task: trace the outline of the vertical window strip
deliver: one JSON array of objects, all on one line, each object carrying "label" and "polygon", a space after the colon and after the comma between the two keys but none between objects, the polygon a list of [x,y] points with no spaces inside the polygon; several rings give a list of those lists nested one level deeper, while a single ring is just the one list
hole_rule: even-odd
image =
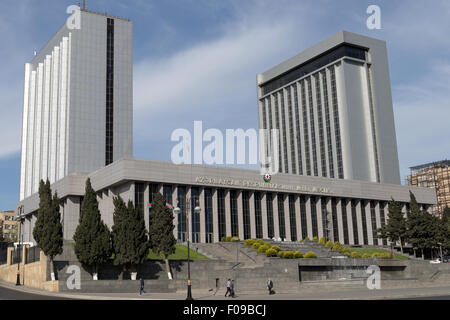
[{"label": "vertical window strip", "polygon": [[378,155],[378,151],[376,133],[375,119],[374,110],[372,88],[371,81],[372,73],[371,68],[369,65],[367,68],[367,79],[368,83],[369,99],[370,112],[372,129],[372,138],[374,147],[375,159],[375,166],[376,172],[377,182],[381,182],[380,175],[379,162]]},{"label": "vertical window strip", "polygon": [[313,160],[314,176],[318,176],[318,169],[316,145],[316,135],[315,124],[313,99],[312,88],[312,77],[310,76],[307,82],[308,86],[308,93],[310,120],[311,135],[312,151]]},{"label": "vertical window strip", "polygon": [[324,98],[325,115],[326,125],[327,138],[328,154],[329,169],[330,173],[330,178],[335,178],[334,168],[333,149],[332,143],[331,126],[330,115],[329,100],[327,84],[327,82],[328,84],[326,70],[322,71],[322,78]]},{"label": "vertical window strip", "polygon": [[238,198],[238,192],[235,190],[231,190],[230,193],[230,199],[231,205],[230,203],[231,213],[231,234],[234,238],[234,236],[239,236],[238,215],[238,208],[237,204]]},{"label": "vertical window strip", "polygon": [[302,151],[301,146],[301,140],[300,125],[301,127],[300,121],[299,110],[298,97],[298,93],[297,84],[293,84],[294,92],[294,104],[295,114],[296,120],[295,118],[296,128],[296,132],[297,150],[298,154],[299,174],[303,175]]},{"label": "vertical window strip", "polygon": [[291,150],[290,154],[292,167],[292,172],[293,174],[297,174],[297,170],[295,158],[294,133],[293,119],[292,104],[291,87],[288,87],[287,90],[288,107],[289,125],[289,130],[290,136],[289,143]]},{"label": "vertical window strip", "polygon": [[357,219],[356,207],[357,203],[355,200],[351,200],[351,206],[352,220],[353,228],[354,244],[359,244],[358,226]]},{"label": "vertical window strip", "polygon": [[212,191],[209,187],[204,189],[205,203],[205,226],[206,238],[207,242],[212,242],[211,239],[213,232],[213,214],[212,209],[213,211],[212,204]]},{"label": "vertical window strip", "polygon": [[317,206],[317,198],[315,197],[311,197],[310,199],[311,215],[312,225],[313,237],[318,237],[318,231]]},{"label": "vertical window strip", "polygon": [[[278,92],[277,92],[272,96],[274,97],[275,113],[275,128],[280,130],[281,128],[280,129],[281,124],[279,114],[278,96]],[[278,147],[279,159],[279,173],[281,173],[283,172],[282,167],[283,162],[282,159],[282,155],[281,151],[282,145],[282,138],[283,138],[279,133],[278,137],[279,149]]]},{"label": "vertical window strip", "polygon": [[336,198],[332,198],[332,217],[333,235],[333,241],[339,241],[338,227],[337,210],[337,200]]},{"label": "vertical window strip", "polygon": [[282,132],[283,138],[282,136],[283,146],[284,166],[284,172],[287,173],[289,172],[288,163],[288,157],[287,144],[288,146],[287,139],[287,133],[285,112],[284,95],[284,90],[283,88],[280,92],[280,102],[282,117]]},{"label": "vertical window strip", "polygon": [[249,205],[250,193],[247,191],[243,191],[242,194],[243,221],[244,233],[244,239],[248,239],[251,238],[250,227],[250,212]]},{"label": "vertical window strip", "polygon": [[306,214],[307,216],[306,207],[306,200],[305,196],[301,196],[300,201],[300,209],[301,225],[302,239],[305,239],[307,236],[307,219]]},{"label": "vertical window strip", "polygon": [[266,195],[267,215],[268,235],[268,236],[271,240],[274,236],[274,227],[273,208],[273,196],[271,193],[267,193]]},{"label": "vertical window strip", "polygon": [[317,111],[318,116],[319,134],[320,153],[321,157],[321,167],[322,175],[323,177],[327,177],[326,155],[325,146],[324,131],[323,118],[322,105],[321,94],[320,77],[320,73],[316,73],[314,76],[315,80],[316,95]]},{"label": "vertical window strip", "polygon": [[335,70],[335,66],[330,67],[331,78],[332,100],[333,109],[333,113],[335,129],[335,139],[336,149],[338,168],[338,178],[343,179],[344,177],[343,165],[342,154],[341,137],[340,132],[340,127],[339,114],[337,97],[336,80]]},{"label": "vertical window strip", "polygon": [[371,201],[370,204],[370,212],[371,218],[372,230],[373,244],[376,245],[377,243],[376,241],[378,237],[377,238],[377,233],[376,228],[377,230],[376,221],[376,214],[375,210],[376,208],[376,203],[373,201]]},{"label": "vertical window strip", "polygon": [[366,205],[365,201],[361,201],[361,212],[363,231],[363,241],[364,245],[368,245],[368,232],[366,215],[366,211],[365,209]]},{"label": "vertical window strip", "polygon": [[218,211],[218,217],[219,235],[219,239],[221,239],[226,236],[226,228],[225,207],[225,192],[222,188],[217,190]]},{"label": "vertical window strip", "polygon": [[256,237],[257,239],[261,239],[263,237],[262,218],[261,201],[262,197],[260,192],[255,192],[254,195],[255,218],[256,230]]},{"label": "vertical window strip", "polygon": [[305,80],[303,80],[300,84],[302,104],[303,118],[303,123],[305,150],[306,175],[311,175],[311,161],[309,136],[308,125],[307,107],[306,102],[306,92],[305,94],[306,89]]},{"label": "vertical window strip", "polygon": [[349,244],[349,231],[348,227],[347,210],[347,200],[345,199],[341,199],[341,209],[343,226],[344,240],[344,244]]},{"label": "vertical window strip", "polygon": [[106,73],[106,112],[105,153],[105,165],[107,166],[113,162],[113,148],[114,118],[114,91],[113,93],[114,85],[114,19],[107,18],[107,42]]}]

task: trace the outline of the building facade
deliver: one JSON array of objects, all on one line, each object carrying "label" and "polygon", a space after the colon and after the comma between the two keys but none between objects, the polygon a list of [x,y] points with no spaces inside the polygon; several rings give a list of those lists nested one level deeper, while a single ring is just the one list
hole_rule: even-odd
[{"label": "building facade", "polygon": [[[166,199],[167,203],[180,208],[182,212],[174,217],[174,236],[182,243],[188,238],[193,242],[216,242],[225,236],[237,236],[241,239],[256,238],[279,238],[289,241],[322,236],[345,244],[376,245],[387,245],[376,237],[376,230],[386,223],[388,202],[393,198],[403,204],[403,211],[407,214],[410,190],[414,193],[419,204],[426,210],[436,203],[436,195],[432,189],[349,180],[282,174],[274,175],[270,183],[265,183],[259,171],[199,165],[176,165],[172,163],[152,160],[123,159],[88,175],[72,174],[52,185],[52,190],[57,191],[62,200],[61,209],[64,239],[71,240],[78,224],[81,204],[85,189],[85,181],[89,176],[96,192],[102,219],[110,229],[113,224],[113,197],[120,195],[125,201],[130,200],[143,212],[147,227],[149,222],[148,204],[152,202],[153,195],[159,191]],[[35,224],[39,201],[39,195],[35,194],[16,205],[16,212],[22,211],[25,217],[23,226],[24,240],[33,242],[32,231]],[[202,210],[198,215],[193,209],[197,201]]]},{"label": "building facade", "polygon": [[450,206],[450,161],[446,160],[429,163],[418,166],[410,167],[411,173],[408,177],[408,185],[413,186],[431,188],[435,190],[437,198],[437,204],[430,208],[431,213],[441,216],[446,206]]},{"label": "building facade", "polygon": [[267,155],[274,159],[278,159],[278,172],[311,176],[358,180],[385,183],[400,184],[400,176],[387,55],[386,42],[344,31],[342,31],[329,38],[257,76],[259,127],[263,129],[278,129],[278,154],[274,154],[273,144],[270,139],[266,145]]},{"label": "building facade", "polygon": [[132,24],[129,20],[92,12],[81,9],[79,29],[69,29],[65,24],[33,59],[25,65],[25,73],[20,190],[21,200],[38,191],[39,181],[49,179],[51,183],[61,179],[71,173],[89,173],[111,163],[115,160],[132,156],[133,119],[132,108]]},{"label": "building facade", "polygon": [[17,221],[14,220],[14,211],[2,211],[4,212],[0,212],[0,223],[2,224],[3,236],[6,241],[17,241],[18,237],[18,231],[17,229],[18,225]]}]

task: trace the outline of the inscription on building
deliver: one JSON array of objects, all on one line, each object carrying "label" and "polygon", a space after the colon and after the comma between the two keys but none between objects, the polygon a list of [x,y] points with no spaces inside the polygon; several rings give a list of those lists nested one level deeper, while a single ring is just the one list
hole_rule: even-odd
[{"label": "inscription on building", "polygon": [[240,187],[257,188],[270,189],[284,191],[306,192],[311,193],[316,193],[331,194],[332,192],[329,188],[321,187],[313,187],[302,185],[291,185],[261,182],[257,181],[236,179],[226,178],[218,178],[203,176],[199,176],[194,179],[196,183],[206,184],[227,186],[234,187]]}]

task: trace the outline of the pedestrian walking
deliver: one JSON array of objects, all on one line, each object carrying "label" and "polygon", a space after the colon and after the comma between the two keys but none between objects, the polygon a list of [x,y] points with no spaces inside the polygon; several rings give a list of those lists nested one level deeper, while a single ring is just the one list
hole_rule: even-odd
[{"label": "pedestrian walking", "polygon": [[234,298],[235,298],[235,284],[234,280],[232,280],[230,286],[231,297]]},{"label": "pedestrian walking", "polygon": [[271,278],[268,278],[267,285],[267,287],[269,294],[270,295],[275,293],[273,289],[273,282]]},{"label": "pedestrian walking", "polygon": [[144,289],[144,281],[141,276],[140,281],[140,291],[139,295],[142,295],[142,292],[146,293],[146,291]]},{"label": "pedestrian walking", "polygon": [[227,288],[226,289],[225,297],[232,295],[231,294],[231,289],[230,291],[231,283],[231,279],[228,279],[226,285]]}]

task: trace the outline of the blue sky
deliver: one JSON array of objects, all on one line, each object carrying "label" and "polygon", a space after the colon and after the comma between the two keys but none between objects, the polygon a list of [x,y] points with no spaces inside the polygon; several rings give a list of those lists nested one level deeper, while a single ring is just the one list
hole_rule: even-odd
[{"label": "blue sky", "polygon": [[[257,128],[256,75],[341,30],[346,30],[382,39],[387,42],[400,165],[402,178],[406,177],[409,166],[449,158],[450,142],[450,36],[450,1],[444,0],[424,1],[420,0],[408,1],[316,0],[312,1],[288,0],[158,0],[87,0],[87,9],[130,18],[134,24],[134,155],[140,158],[170,160],[170,152],[174,144],[169,138],[175,128],[186,128],[193,131],[193,120],[203,120],[204,129],[217,128],[224,132],[226,128]],[[24,63],[32,58],[34,50],[39,50],[67,19],[66,8],[79,1],[49,0],[2,0],[0,4],[0,114],[1,131],[0,158],[0,210],[12,209],[18,199],[19,181],[21,125]],[[369,30],[366,26],[366,9],[371,3],[381,7],[381,30]]]}]

